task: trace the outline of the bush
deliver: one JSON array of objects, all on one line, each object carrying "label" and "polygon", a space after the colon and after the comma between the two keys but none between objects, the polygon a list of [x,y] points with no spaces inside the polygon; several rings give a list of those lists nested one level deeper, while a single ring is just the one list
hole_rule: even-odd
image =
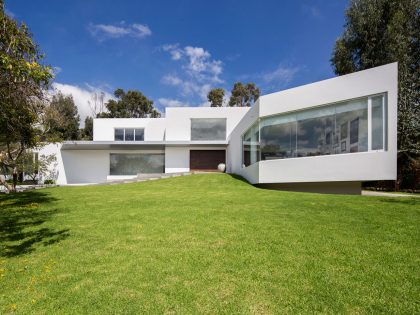
[{"label": "bush", "polygon": [[46,179],[45,181],[44,179],[44,184],[46,185],[50,185],[54,184],[54,180],[50,179]]}]

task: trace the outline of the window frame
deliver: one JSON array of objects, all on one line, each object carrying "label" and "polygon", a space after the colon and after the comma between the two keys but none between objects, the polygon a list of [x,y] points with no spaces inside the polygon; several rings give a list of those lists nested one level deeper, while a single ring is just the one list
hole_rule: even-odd
[{"label": "window frame", "polygon": [[[131,142],[141,141],[145,141],[144,138],[145,128],[131,127],[114,127],[114,141]],[[115,133],[117,129],[123,130],[123,140],[116,140]],[[133,140],[126,140],[126,129],[133,129]],[[143,138],[143,140],[136,140],[136,131],[138,130],[142,130]]]}]

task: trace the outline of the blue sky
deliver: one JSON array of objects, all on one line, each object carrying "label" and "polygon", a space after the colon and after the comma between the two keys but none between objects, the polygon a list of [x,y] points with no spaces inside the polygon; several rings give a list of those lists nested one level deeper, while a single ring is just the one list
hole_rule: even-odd
[{"label": "blue sky", "polygon": [[329,60],[335,40],[343,31],[345,9],[348,4],[348,0],[232,1],[159,1],[117,1],[99,0],[45,1],[6,0],[6,8],[10,15],[28,24],[42,50],[46,55],[46,63],[56,68],[55,88],[67,93],[72,93],[83,117],[89,113],[87,102],[92,91],[103,90],[109,98],[116,88],[138,89],[154,101],[156,106],[162,111],[168,106],[206,106],[206,93],[212,87],[222,87],[229,91],[235,81],[256,82],[264,94],[324,79],[334,76]]}]

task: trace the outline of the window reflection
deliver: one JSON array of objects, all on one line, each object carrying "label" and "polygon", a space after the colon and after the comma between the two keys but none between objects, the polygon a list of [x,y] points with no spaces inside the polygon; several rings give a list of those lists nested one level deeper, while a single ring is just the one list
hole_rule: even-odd
[{"label": "window reflection", "polygon": [[333,154],[333,143],[332,139],[333,137],[335,109],[332,105],[325,108],[310,110],[299,113],[296,115],[297,123],[297,156],[299,157],[325,155]]},{"label": "window reflection", "polygon": [[142,173],[164,173],[164,154],[110,154],[110,175],[136,175]]},{"label": "window reflection", "polygon": [[261,121],[261,159],[263,160],[289,158],[296,156],[296,119],[295,115],[287,115],[283,116],[277,116],[268,118]]},{"label": "window reflection", "polygon": [[[247,166],[259,160],[281,159],[297,157],[304,157],[345,153],[364,152],[368,151],[368,96],[366,98],[343,102],[318,108],[300,111],[290,114],[277,115],[261,119],[259,125],[254,125],[243,135],[243,164]],[[371,97],[372,103],[372,150],[384,149],[384,95]],[[258,158],[252,158],[252,152],[258,152]],[[261,138],[252,138],[253,133]],[[255,149],[251,150],[253,143]],[[261,152],[259,157],[260,144]]]},{"label": "window reflection", "polygon": [[368,98],[339,104],[336,107],[336,133],[340,142],[335,144],[335,154],[343,153],[364,152],[368,151]]},{"label": "window reflection", "polygon": [[210,140],[208,141],[215,140],[226,140],[226,118],[201,118],[197,119],[191,119],[191,140]]}]

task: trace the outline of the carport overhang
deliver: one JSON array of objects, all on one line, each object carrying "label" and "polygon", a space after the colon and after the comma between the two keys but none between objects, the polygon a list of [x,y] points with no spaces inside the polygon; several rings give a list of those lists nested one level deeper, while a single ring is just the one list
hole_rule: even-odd
[{"label": "carport overhang", "polygon": [[131,142],[125,141],[65,141],[62,145],[61,150],[163,150],[167,147],[225,147],[228,145],[228,141],[129,141]]}]

